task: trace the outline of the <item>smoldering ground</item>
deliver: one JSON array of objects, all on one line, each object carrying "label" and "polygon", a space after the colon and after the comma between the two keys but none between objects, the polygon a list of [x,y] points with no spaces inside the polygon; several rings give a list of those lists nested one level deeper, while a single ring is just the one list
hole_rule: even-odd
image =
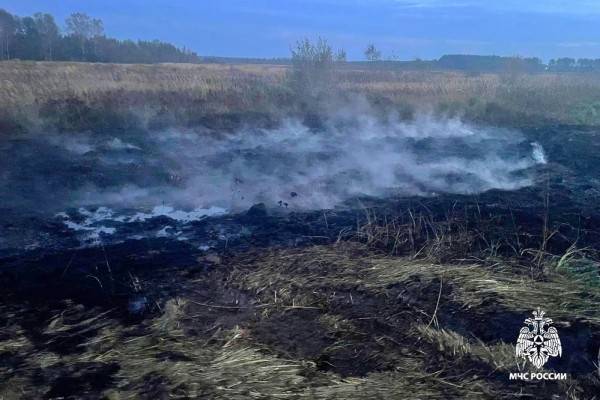
[{"label": "smoldering ground", "polygon": [[5,206],[10,209],[60,211],[73,207],[103,206],[122,208],[151,208],[158,205],[166,205],[181,209],[218,207],[233,211],[245,209],[258,202],[299,210],[332,208],[349,199],[363,196],[382,197],[397,195],[434,195],[438,193],[477,193],[491,189],[516,189],[530,184],[528,169],[545,161],[542,147],[528,141],[518,131],[467,124],[457,119],[439,119],[423,115],[409,122],[399,120],[391,116],[384,119],[344,109],[333,114],[319,130],[311,129],[296,120],[288,120],[273,130],[247,128],[228,134],[201,129],[189,130],[171,129],[142,135],[80,134],[40,134],[2,140],[1,191]]},{"label": "smoldering ground", "polygon": [[[534,267],[498,261],[499,254],[529,256],[524,250],[539,247],[544,202],[532,187],[513,191],[489,191],[479,196],[433,195],[442,192],[477,193],[491,188],[514,189],[531,183],[529,175],[546,158],[542,147],[518,132],[425,117],[408,122],[343,111],[315,131],[292,119],[273,131],[249,128],[228,134],[204,130],[186,131],[174,129],[140,135],[40,135],[4,141],[3,185],[12,210],[46,210],[48,231],[65,240],[63,249],[40,242],[41,249],[7,256],[2,270],[4,326],[6,392],[35,391],[38,397],[80,396],[80,392],[140,396],[155,392],[207,397],[223,395],[223,377],[232,377],[226,395],[285,393],[326,398],[337,395],[368,399],[373,393],[390,398],[421,381],[425,397],[511,396],[524,388],[503,385],[514,364],[513,340],[529,307],[537,301],[568,325],[559,327],[565,350],[559,371],[568,370],[576,379],[568,385],[584,397],[596,392],[594,336],[597,271],[568,280],[549,264],[543,279],[533,281]],[[549,238],[543,254],[563,254],[576,237],[582,247],[596,230],[598,218],[583,219],[564,186],[556,188],[549,182],[551,206],[545,213],[580,219],[569,237],[562,222],[560,233]],[[261,200],[280,209],[304,210],[334,206],[362,196],[383,197],[390,214],[405,209],[393,221],[366,223],[363,209],[285,213],[245,213],[197,221],[203,215],[237,211]],[[259,360],[265,373],[258,381],[230,368]],[[427,216],[406,226],[414,198],[397,198],[393,195],[426,195],[416,201]],[[71,230],[100,238],[102,246],[81,248]],[[551,386],[531,389],[532,397],[567,390]],[[14,223],[14,231],[44,233],[38,226]],[[559,152],[547,145],[552,162],[559,160]],[[560,253],[553,251],[558,240],[567,243]],[[282,364],[295,366],[291,374],[281,370]],[[340,236],[349,225],[350,236]]]}]

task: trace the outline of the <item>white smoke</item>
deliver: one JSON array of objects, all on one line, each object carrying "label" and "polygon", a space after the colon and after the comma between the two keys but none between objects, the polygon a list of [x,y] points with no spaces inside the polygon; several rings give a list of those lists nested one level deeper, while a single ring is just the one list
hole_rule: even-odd
[{"label": "white smoke", "polygon": [[532,155],[533,159],[540,164],[546,164],[547,162],[547,158],[543,148],[540,144],[536,142],[532,142],[531,145],[533,150]]},{"label": "white smoke", "polygon": [[[528,185],[532,182],[523,171],[545,160],[541,146],[528,147],[520,133],[504,129],[472,126],[455,119],[440,120],[424,117],[410,123],[383,121],[363,116],[350,122],[334,120],[322,130],[314,131],[292,119],[275,130],[246,129],[227,136],[194,132],[171,131],[149,134],[137,156],[166,176],[167,181],[143,188],[131,181],[118,189],[80,197],[90,204],[102,199],[108,202],[155,204],[159,202],[190,208],[219,206],[231,210],[242,209],[259,202],[284,205],[300,209],[331,208],[350,198],[361,196],[428,195],[445,192],[456,193],[476,193],[495,188],[510,190]],[[122,159],[124,168],[133,162],[130,158],[108,153],[103,159],[107,164]]]},{"label": "white smoke", "polygon": [[46,146],[53,146],[46,153],[51,154],[62,148],[60,157],[54,156],[47,166],[40,159],[40,143],[36,142],[36,163],[29,163],[34,181],[8,182],[7,189],[16,184],[25,197],[52,179],[53,194],[64,207],[97,206],[151,209],[159,204],[188,210],[218,208],[230,210],[241,210],[259,202],[295,209],[331,208],[350,199],[363,196],[430,195],[441,193],[477,193],[491,189],[515,189],[532,184],[527,170],[546,161],[541,145],[528,143],[520,132],[501,128],[475,126],[456,119],[438,119],[424,115],[410,122],[372,117],[370,112],[342,108],[335,112],[325,125],[314,131],[298,121],[290,120],[273,130],[247,128],[230,134],[201,130],[185,131],[176,129],[126,137],[80,135],[76,137],[48,136]]}]

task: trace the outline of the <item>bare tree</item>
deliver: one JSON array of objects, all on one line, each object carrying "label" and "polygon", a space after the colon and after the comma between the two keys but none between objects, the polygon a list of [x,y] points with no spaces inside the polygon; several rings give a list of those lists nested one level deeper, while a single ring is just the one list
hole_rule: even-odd
[{"label": "bare tree", "polygon": [[296,47],[292,49],[292,60],[291,83],[297,94],[307,98],[316,96],[326,90],[331,83],[334,64],[334,58],[332,49],[325,39],[319,38],[316,43],[312,43],[308,38],[297,42]]},{"label": "bare tree", "polygon": [[85,57],[85,44],[89,39],[96,38],[104,34],[103,22],[101,20],[92,18],[86,14],[82,13],[75,13],[68,17],[66,21],[67,32],[71,35],[77,37],[80,41],[82,57]]},{"label": "bare tree", "polygon": [[367,60],[370,61],[379,61],[381,58],[381,52],[376,48],[374,44],[370,43],[367,47],[364,53]]},{"label": "bare tree", "polygon": [[11,55],[11,47],[17,27],[17,20],[9,13],[2,9],[0,9],[0,59],[10,59]]},{"label": "bare tree", "polygon": [[102,20],[98,19],[92,19],[91,22],[90,30],[90,34],[91,38],[95,38],[100,37],[104,35],[104,26]]},{"label": "bare tree", "polygon": [[40,36],[41,43],[44,59],[49,60],[53,60],[54,47],[59,38],[59,29],[54,20],[53,15],[41,13],[37,13],[33,16],[35,23],[36,29]]}]

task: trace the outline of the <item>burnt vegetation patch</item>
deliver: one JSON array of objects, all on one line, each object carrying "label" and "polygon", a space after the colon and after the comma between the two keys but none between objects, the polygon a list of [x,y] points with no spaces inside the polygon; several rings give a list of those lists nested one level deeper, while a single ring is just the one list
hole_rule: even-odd
[{"label": "burnt vegetation patch", "polygon": [[[14,385],[29,382],[23,388],[29,397],[95,398],[112,393],[149,397],[148,384],[159,393],[216,396],[225,395],[221,385],[214,386],[213,382],[231,382],[242,397],[246,390],[259,390],[266,396],[282,390],[309,398],[328,398],[326,393],[352,389],[358,399],[371,382],[381,382],[380,395],[393,398],[401,388],[382,384],[387,379],[395,379],[402,388],[416,388],[429,397],[464,396],[509,398],[517,392],[505,377],[515,367],[513,340],[532,303],[542,302],[552,309],[565,345],[563,359],[548,366],[558,371],[569,370],[573,377],[568,390],[585,397],[598,387],[594,364],[595,332],[600,322],[594,308],[600,294],[583,283],[567,279],[560,270],[545,269],[542,276],[515,272],[515,266],[463,261],[442,264],[422,258],[391,256],[360,243],[340,242],[334,245],[252,251],[238,254],[211,254],[200,256],[186,268],[172,271],[168,286],[177,288],[177,293],[156,290],[154,311],[132,320],[126,303],[76,304],[58,292],[54,303],[46,293],[47,307],[12,296],[3,296],[0,350],[2,374]],[[157,267],[139,273],[139,282],[159,284],[165,277]],[[557,382],[528,393],[541,398],[568,389]],[[246,373],[244,365],[259,365],[263,375],[259,383]],[[577,310],[577,321],[571,316],[573,308]],[[25,388],[34,383],[38,392]],[[10,393],[11,387],[3,386],[4,393]],[[559,299],[553,294],[559,291],[564,295]],[[149,257],[160,257],[160,250]],[[41,370],[54,371],[51,376]]]},{"label": "burnt vegetation patch", "polygon": [[[0,398],[201,398],[394,399],[404,395],[430,399],[594,398],[600,387],[598,368],[600,283],[598,249],[600,245],[600,187],[596,179],[599,164],[596,128],[553,124],[543,128],[526,127],[518,142],[498,149],[527,156],[526,170],[510,170],[506,179],[527,182],[504,190],[461,190],[459,195],[435,190],[411,170],[436,151],[452,158],[463,153],[467,164],[478,157],[477,146],[466,146],[451,137],[395,142],[384,135],[379,144],[419,150],[413,164],[399,168],[402,181],[422,196],[408,196],[391,191],[356,194],[327,209],[294,207],[307,198],[313,181],[275,193],[241,210],[183,222],[169,213],[144,215],[125,224],[125,215],[95,224],[89,220],[108,209],[68,210],[54,220],[36,212],[29,216],[12,209],[1,223],[6,232],[31,231],[44,233],[35,249],[4,243],[0,269]],[[268,71],[244,65],[224,70],[202,66],[189,67],[203,79],[176,66],[78,66],[73,73],[82,86],[35,104],[40,120],[28,124],[69,134],[80,156],[62,155],[69,186],[123,187],[127,182],[160,183],[159,196],[184,187],[202,168],[186,173],[172,158],[158,170],[146,173],[164,142],[142,153],[140,136],[177,125],[207,128],[201,132],[224,136],[243,127],[279,128],[285,116],[302,120],[306,139],[321,139],[324,127],[362,130],[358,121],[330,118],[331,110],[361,92],[377,120],[397,112],[401,124],[415,117],[410,91],[436,98],[447,91],[443,83],[449,75],[438,73],[423,85],[423,76],[373,70],[371,75],[339,67],[326,43],[300,42],[291,68]],[[544,113],[543,123],[573,120],[558,107],[534,108],[524,116],[520,101],[537,105],[537,94],[523,100],[510,82],[497,83],[488,77],[456,77],[471,95],[483,87],[496,87],[499,99],[442,98],[436,106],[445,115],[462,110],[469,120],[518,125]],[[509,372],[521,371],[522,361],[515,358],[515,342],[524,319],[540,306],[553,318],[563,343],[563,355],[546,364],[547,371],[570,373],[569,380],[531,385],[508,381]],[[263,154],[258,146],[216,153],[199,160],[203,169],[239,159],[263,172],[275,158],[285,173],[291,157],[288,150]],[[40,170],[49,170],[57,144],[35,151],[23,144],[25,136],[4,147],[10,164],[22,149]],[[88,73],[77,78],[78,69],[94,68],[128,88],[86,93]],[[482,178],[475,167],[466,173],[432,171],[438,188],[461,187]],[[100,169],[98,165],[123,158],[101,158],[101,149],[118,147],[117,156],[136,161]],[[321,183],[325,186],[369,172],[350,168]],[[89,235],[102,228],[93,241],[83,243],[70,226],[80,226]],[[546,149],[548,161],[533,161],[531,141]],[[14,171],[11,182],[30,182],[31,172],[24,167]],[[317,148],[310,162],[337,160],[335,155]],[[40,179],[34,186],[42,193],[62,182]],[[242,197],[243,179],[235,175],[231,191]],[[48,204],[71,198],[55,189]],[[543,86],[543,77],[528,77],[523,84]],[[0,129],[17,130],[11,120],[2,118]],[[395,90],[379,92],[381,82],[397,85]],[[206,138],[198,132],[192,142],[198,149]],[[157,88],[133,82],[169,82]],[[31,196],[30,209],[39,207],[39,197]],[[185,193],[195,199],[202,192]],[[312,172],[309,165],[298,176]],[[28,195],[28,186],[17,186]],[[494,137],[484,141],[511,140]]]},{"label": "burnt vegetation patch", "polygon": [[328,331],[319,323],[319,310],[293,309],[291,310],[269,316],[269,318],[259,320],[255,325],[251,327],[252,332],[259,341],[281,352],[284,357],[292,357],[313,359],[319,356],[327,347],[333,343],[333,338],[328,337]]},{"label": "burnt vegetation patch", "polygon": [[[193,225],[197,234],[217,237],[213,250],[200,250],[175,239],[144,239],[97,247],[50,252],[34,250],[20,257],[3,258],[0,278],[3,285],[0,325],[0,372],[7,383],[0,389],[9,399],[17,389],[24,398],[97,398],[114,395],[148,398],[153,394],[244,398],[250,390],[268,398],[279,392],[304,398],[329,398],[335,393],[345,398],[391,398],[408,389],[428,398],[511,398],[518,393],[540,398],[567,393],[574,399],[591,397],[598,390],[597,360],[600,289],[596,251],[598,241],[596,209],[576,190],[563,194],[560,189],[568,184],[578,187],[578,179],[550,185],[545,178],[537,188],[508,192],[490,191],[477,196],[449,195],[428,198],[360,199],[360,205],[326,211],[281,213],[259,204],[243,214],[207,219]],[[555,320],[563,345],[563,357],[549,361],[547,370],[570,373],[570,380],[532,387],[508,381],[507,374],[518,369],[513,344],[524,320],[535,306],[545,307]],[[244,228],[253,233],[228,240],[217,239],[224,226],[231,232]]]}]

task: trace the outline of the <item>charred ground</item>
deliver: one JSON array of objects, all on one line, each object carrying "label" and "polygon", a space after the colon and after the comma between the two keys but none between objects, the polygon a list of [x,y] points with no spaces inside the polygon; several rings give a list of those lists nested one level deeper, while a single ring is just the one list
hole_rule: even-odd
[{"label": "charred ground", "polygon": [[[380,399],[413,398],[550,398],[591,399],[599,393],[598,350],[600,343],[600,282],[597,252],[600,245],[600,164],[598,148],[600,130],[593,126],[545,124],[543,120],[520,127],[527,141],[539,143],[547,153],[548,164],[531,167],[532,185],[514,190],[490,190],[474,195],[441,193],[425,196],[356,197],[328,210],[293,210],[284,206],[295,197],[292,193],[279,204],[258,204],[233,214],[211,216],[184,224],[164,214],[118,228],[114,237],[103,236],[95,246],[82,247],[74,232],[40,210],[26,213],[6,203],[2,219],[4,245],[0,266],[0,398],[217,398]],[[563,343],[563,357],[551,360],[546,369],[571,374],[568,382],[510,383],[508,374],[519,370],[513,347],[524,319],[537,307],[543,307],[555,322]],[[149,236],[167,224],[187,238]],[[35,240],[43,246],[27,249],[9,245],[14,235],[19,243]],[[211,127],[232,126],[222,115],[211,119]],[[41,232],[43,239],[29,237],[27,232]],[[95,108],[86,104],[86,114]],[[267,125],[278,123],[269,117]]]},{"label": "charred ground", "polygon": [[[572,398],[592,398],[598,389],[597,360],[600,284],[595,254],[600,237],[593,171],[595,151],[582,143],[597,133],[572,127],[556,127],[561,136],[571,134],[570,147],[545,143],[551,163],[537,170],[537,185],[512,192],[492,191],[475,196],[445,195],[428,198],[361,199],[335,210],[290,213],[257,205],[239,215],[209,218],[194,224],[195,235],[217,238],[212,250],[204,251],[172,239],[146,239],[84,249],[38,250],[2,259],[2,374],[6,377],[2,390],[6,397],[67,398],[202,396],[218,398],[374,398],[396,398],[407,390],[422,398],[512,398],[516,395],[541,398],[566,394]],[[572,379],[564,383],[516,384],[507,380],[508,372],[518,369],[512,347],[523,319],[538,305],[544,306],[557,322],[564,345],[564,357],[550,362],[548,369],[570,373]],[[225,225],[231,231],[247,229],[248,235],[225,241],[214,234]]]}]

